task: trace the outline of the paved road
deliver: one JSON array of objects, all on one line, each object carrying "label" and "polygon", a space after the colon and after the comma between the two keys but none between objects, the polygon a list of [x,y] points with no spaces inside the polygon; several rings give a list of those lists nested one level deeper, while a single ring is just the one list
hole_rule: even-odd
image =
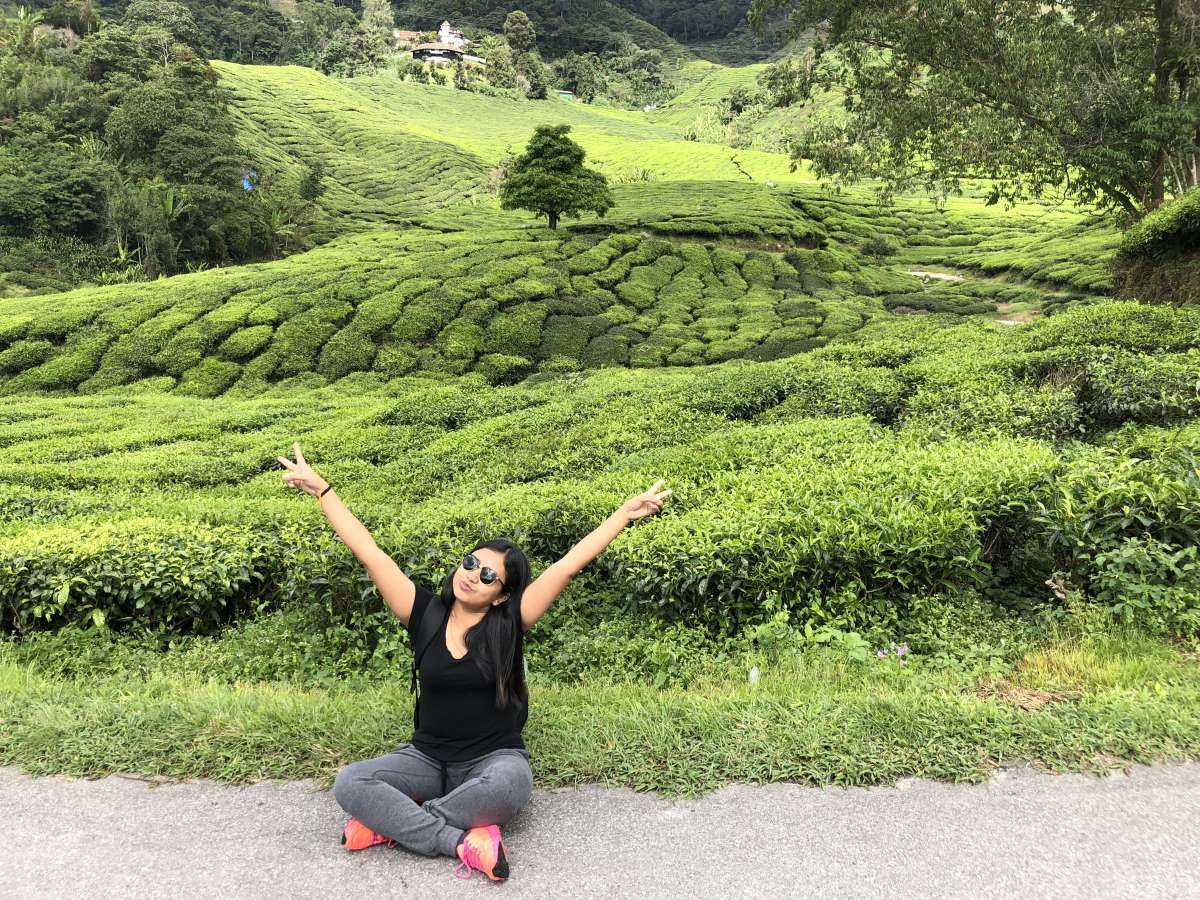
[{"label": "paved road", "polygon": [[954,785],[914,780],[887,788],[819,789],[788,784],[729,786],[702,799],[674,801],[625,789],[589,787],[538,791],[505,833],[514,866],[509,881],[492,885],[477,872],[470,881],[456,881],[450,858],[429,859],[381,846],[351,855],[337,843],[344,817],[330,794],[306,782],[231,787],[205,781],[154,786],[121,776],[89,781],[58,777],[32,778],[12,768],[0,768],[0,896],[70,898],[468,897],[497,891],[508,897],[567,898],[701,897],[716,900],[774,897],[1022,897],[1200,898],[1200,763],[1133,768],[1115,776],[1045,775],[1023,766],[1004,769],[987,785]]}]

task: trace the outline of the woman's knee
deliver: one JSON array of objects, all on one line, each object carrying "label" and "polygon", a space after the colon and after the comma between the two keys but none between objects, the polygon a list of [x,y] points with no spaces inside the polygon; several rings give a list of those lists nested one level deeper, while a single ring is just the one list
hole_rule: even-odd
[{"label": "woman's knee", "polygon": [[355,798],[361,790],[364,780],[370,777],[369,773],[361,762],[349,764],[341,769],[335,779],[333,790],[335,799],[344,810],[351,811],[351,807],[356,805]]},{"label": "woman's knee", "polygon": [[514,816],[531,799],[533,784],[532,772],[528,761],[517,755],[500,757],[483,774],[483,779],[495,791],[502,806],[507,807],[509,816]]}]

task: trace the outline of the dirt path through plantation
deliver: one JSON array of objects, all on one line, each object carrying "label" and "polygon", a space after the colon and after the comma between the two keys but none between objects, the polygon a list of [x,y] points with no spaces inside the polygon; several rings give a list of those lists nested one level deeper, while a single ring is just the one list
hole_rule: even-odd
[{"label": "dirt path through plantation", "polygon": [[987,785],[956,785],[906,779],[894,787],[822,789],[786,784],[729,786],[701,799],[672,801],[622,788],[541,789],[504,833],[512,860],[512,878],[495,886],[477,872],[469,882],[454,880],[455,861],[379,847],[351,855],[338,845],[344,816],[330,793],[306,782],[228,786],[205,781],[157,786],[117,776],[94,781],[30,777],[13,768],[0,768],[0,820],[6,824],[5,848],[0,854],[0,896],[70,898],[187,898],[469,897],[497,890],[510,898],[677,898],[1024,897],[1154,898],[1196,896],[1195,868],[1200,848],[1200,763],[1143,767],[1109,776],[1043,774],[1023,766],[1002,769]]}]

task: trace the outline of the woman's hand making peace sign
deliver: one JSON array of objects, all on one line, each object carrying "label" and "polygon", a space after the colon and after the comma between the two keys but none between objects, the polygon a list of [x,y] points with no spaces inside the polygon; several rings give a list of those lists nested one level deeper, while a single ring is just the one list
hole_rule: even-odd
[{"label": "woman's hand making peace sign", "polygon": [[288,470],[281,475],[289,485],[300,489],[311,495],[316,496],[327,487],[328,483],[313,470],[305,460],[298,442],[293,442],[293,448],[296,458],[296,462],[291,461],[284,457],[278,455],[277,460]]},{"label": "woman's hand making peace sign", "polygon": [[627,516],[630,522],[661,511],[664,499],[673,494],[671,490],[659,492],[659,488],[663,485],[664,479],[659,479],[646,491],[626,501],[621,508]]}]

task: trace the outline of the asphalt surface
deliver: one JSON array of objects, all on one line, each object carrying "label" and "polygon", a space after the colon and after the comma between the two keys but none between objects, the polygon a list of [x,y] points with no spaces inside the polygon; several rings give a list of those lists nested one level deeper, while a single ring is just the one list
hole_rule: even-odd
[{"label": "asphalt surface", "polygon": [[157,785],[119,775],[91,781],[56,776],[33,778],[13,768],[0,768],[0,821],[5,826],[0,861],[0,896],[7,898],[149,898],[468,897],[477,895],[550,898],[702,897],[722,900],[771,897],[1041,897],[1200,898],[1200,763],[1141,767],[1107,776],[1041,774],[1026,766],[1006,767],[987,785],[957,785],[908,779],[892,787],[819,789],[791,784],[731,785],[701,799],[679,800],[596,786],[536,791],[531,802],[504,831],[513,867],[509,881],[492,884],[479,873],[464,882],[452,877],[456,860],[424,857],[380,846],[349,854],[338,841],[344,818],[331,793],[306,782],[228,786],[205,781]]}]

